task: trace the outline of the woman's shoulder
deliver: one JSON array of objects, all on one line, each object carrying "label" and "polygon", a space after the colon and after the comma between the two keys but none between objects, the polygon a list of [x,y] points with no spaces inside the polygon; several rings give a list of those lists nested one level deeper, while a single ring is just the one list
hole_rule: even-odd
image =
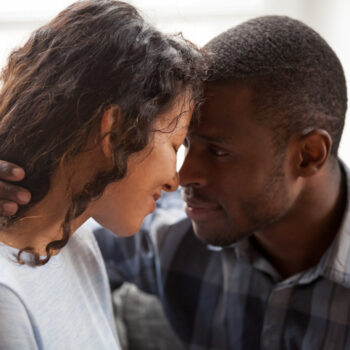
[{"label": "woman's shoulder", "polygon": [[0,284],[5,285],[7,284],[7,280],[12,280],[15,275],[15,270],[16,270],[21,266],[18,262],[17,259],[18,249],[8,246],[0,242]]},{"label": "woman's shoulder", "polygon": [[104,275],[104,268],[105,270],[103,259],[101,253],[94,235],[91,229],[85,225],[83,225],[76,230],[73,234],[68,243],[67,246],[62,249],[62,254],[66,261],[70,261],[72,268],[77,268],[81,271],[83,269],[90,269],[91,271],[95,271],[100,274],[102,272]]},{"label": "woman's shoulder", "polygon": [[20,295],[9,286],[0,282],[0,338],[1,348],[7,349],[28,348],[37,348],[36,344],[35,335],[33,331],[33,326],[30,315],[23,300]]},{"label": "woman's shoulder", "polygon": [[33,267],[25,264],[20,264],[17,260],[18,249],[0,243],[0,310],[2,314],[6,310],[20,310],[22,312],[26,312],[23,296],[24,295],[23,290],[29,287],[28,282],[32,277],[34,271]]},{"label": "woman's shoulder", "polygon": [[0,284],[9,286],[15,290],[22,290],[22,287],[28,283],[32,283],[35,278],[38,284],[38,280],[45,279],[52,274],[61,275],[64,270],[67,275],[70,270],[79,268],[86,263],[99,266],[103,264],[100,252],[94,236],[91,230],[85,227],[80,227],[72,236],[69,240],[68,244],[56,255],[52,256],[48,263],[43,266],[34,267],[31,263],[32,257],[29,253],[23,253],[22,259],[29,263],[20,264],[17,260],[18,249],[5,245],[0,242]]},{"label": "woman's shoulder", "polygon": [[85,225],[82,225],[74,232],[67,245],[67,249],[71,250],[73,252],[79,249],[79,254],[83,254],[84,252],[87,254],[95,254],[99,255],[100,253],[97,242],[93,233],[91,229]]}]

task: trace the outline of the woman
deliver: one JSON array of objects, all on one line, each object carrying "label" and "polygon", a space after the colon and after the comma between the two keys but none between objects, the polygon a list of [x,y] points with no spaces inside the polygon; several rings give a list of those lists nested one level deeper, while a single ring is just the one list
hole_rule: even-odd
[{"label": "woman", "polygon": [[147,24],[133,7],[125,3],[109,0],[78,2],[67,8],[49,23],[35,31],[24,46],[12,53],[2,76],[3,83],[0,95],[0,158],[17,164],[26,169],[26,177],[21,184],[32,192],[32,199],[29,205],[20,207],[18,213],[12,216],[0,231],[0,349],[113,349],[119,347],[113,324],[108,284],[101,256],[91,233],[78,227],[91,216],[121,236],[136,233],[145,215],[153,211],[162,189],[169,192],[177,188],[178,182],[175,167],[177,149],[183,143],[200,88],[198,52],[182,39],[163,35]]}]

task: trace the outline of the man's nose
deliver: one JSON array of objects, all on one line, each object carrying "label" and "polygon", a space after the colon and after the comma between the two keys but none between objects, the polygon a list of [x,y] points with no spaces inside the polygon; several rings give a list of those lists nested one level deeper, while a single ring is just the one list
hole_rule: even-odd
[{"label": "man's nose", "polygon": [[189,151],[186,155],[183,163],[181,168],[179,172],[180,182],[181,187],[192,186],[196,186],[196,187],[204,185],[206,182],[205,174],[206,170],[202,163],[201,164],[200,158],[193,154]]}]

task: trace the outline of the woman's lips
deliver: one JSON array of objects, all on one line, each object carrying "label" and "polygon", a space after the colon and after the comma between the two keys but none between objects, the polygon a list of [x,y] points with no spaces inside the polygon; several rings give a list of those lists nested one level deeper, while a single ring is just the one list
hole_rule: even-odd
[{"label": "woman's lips", "polygon": [[151,212],[152,214],[155,210],[157,205],[156,202],[161,196],[161,194],[157,193],[156,193],[154,194],[153,195],[152,208]]},{"label": "woman's lips", "polygon": [[156,193],[154,194],[153,195],[154,201],[157,201],[161,196],[161,194]]}]

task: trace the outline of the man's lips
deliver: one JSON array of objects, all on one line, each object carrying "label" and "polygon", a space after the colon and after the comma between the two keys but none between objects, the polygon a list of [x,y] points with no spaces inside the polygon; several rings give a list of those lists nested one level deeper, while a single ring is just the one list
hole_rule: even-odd
[{"label": "man's lips", "polygon": [[205,201],[195,198],[187,198],[185,197],[184,199],[186,203],[185,208],[186,213],[192,220],[199,221],[204,221],[212,218],[220,213],[222,209],[221,206],[214,202]]},{"label": "man's lips", "polygon": [[219,205],[213,202],[201,200],[194,197],[190,198],[185,196],[184,199],[184,200],[189,207],[198,209],[202,208],[203,209],[218,209],[219,207]]}]

